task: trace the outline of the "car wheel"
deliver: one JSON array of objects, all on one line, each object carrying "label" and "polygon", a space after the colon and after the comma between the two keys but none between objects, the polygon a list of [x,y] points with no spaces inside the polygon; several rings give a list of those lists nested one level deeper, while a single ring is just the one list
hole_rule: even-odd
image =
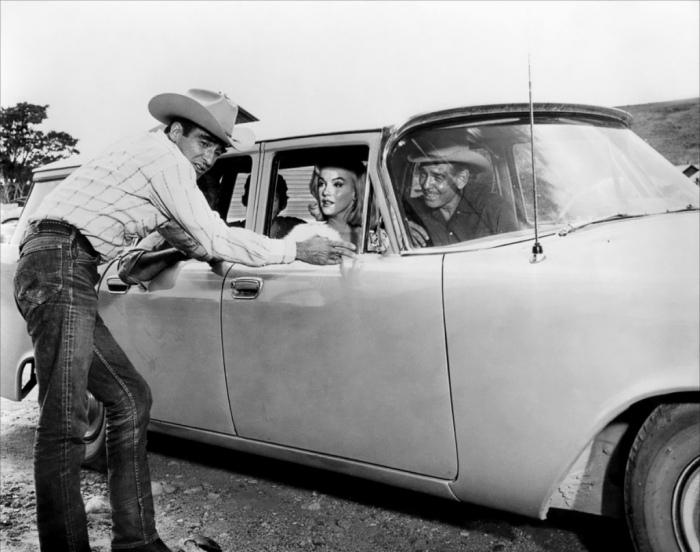
[{"label": "car wheel", "polygon": [[106,453],[106,422],[104,405],[99,401],[88,391],[87,393],[88,401],[88,428],[85,434],[84,439],[86,446],[85,458],[82,465],[87,468],[102,472],[107,472]]},{"label": "car wheel", "polygon": [[646,420],[639,432],[633,445],[627,464],[625,486],[625,507],[632,537],[638,552],[700,552],[700,404],[670,404],[657,407]]}]

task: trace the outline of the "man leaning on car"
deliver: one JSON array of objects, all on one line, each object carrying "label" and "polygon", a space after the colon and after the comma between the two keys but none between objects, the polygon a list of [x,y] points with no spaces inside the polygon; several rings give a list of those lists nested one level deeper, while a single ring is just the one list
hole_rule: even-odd
[{"label": "man leaning on car", "polygon": [[251,131],[234,125],[239,108],[223,94],[193,88],[185,94],[168,93],[155,96],[148,104],[149,112],[167,128],[139,134],[119,142],[77,170],[48,195],[32,217],[22,239],[15,281],[15,298],[33,342],[39,387],[40,414],[36,432],[34,463],[39,540],[42,552],[90,551],[86,515],[80,491],[80,468],[84,453],[83,437],[87,426],[86,389],[105,405],[107,413],[107,457],[113,532],[112,550],[169,552],[156,531],[145,437],[152,399],[150,389],[110,333],[99,314],[95,286],[100,278],[96,267],[117,257],[127,245],[157,229],[167,233],[169,241],[187,254],[208,260],[219,259],[254,266],[291,262],[296,259],[315,264],[339,264],[344,256],[354,256],[352,244],[315,238],[299,243],[274,240],[241,228],[231,228],[211,209],[196,184],[196,177],[206,172],[228,147],[241,151],[255,144]]}]

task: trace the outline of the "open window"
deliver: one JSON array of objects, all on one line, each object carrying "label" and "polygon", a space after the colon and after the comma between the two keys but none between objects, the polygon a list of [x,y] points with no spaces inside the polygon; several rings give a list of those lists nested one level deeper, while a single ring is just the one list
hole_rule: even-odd
[{"label": "open window", "polygon": [[[358,251],[369,251],[378,252],[386,249],[386,237],[377,237],[373,235],[374,228],[379,224],[367,171],[369,147],[364,145],[310,148],[284,151],[274,155],[265,224],[265,234],[274,238],[283,238],[289,235],[293,228],[304,224],[324,225],[349,231],[342,237],[356,244]],[[314,194],[314,186],[319,187],[319,176],[317,168],[323,166],[344,165],[348,176],[347,185],[356,190],[354,204],[348,206],[346,210],[342,207],[342,223],[339,215],[335,214],[332,207],[325,205],[318,191]]]},{"label": "open window", "polygon": [[245,226],[246,215],[247,209],[243,200],[245,192],[245,184],[249,180],[252,169],[252,158],[248,156],[238,156],[219,159],[215,165],[198,180],[198,185],[214,209],[230,225]]},{"label": "open window", "polygon": [[481,123],[438,125],[418,128],[409,132],[396,143],[389,155],[388,166],[406,226],[412,230],[419,229],[427,247],[451,245],[467,241],[521,230],[517,217],[516,199],[509,181],[508,167],[505,162],[504,145],[499,128],[489,121]]}]

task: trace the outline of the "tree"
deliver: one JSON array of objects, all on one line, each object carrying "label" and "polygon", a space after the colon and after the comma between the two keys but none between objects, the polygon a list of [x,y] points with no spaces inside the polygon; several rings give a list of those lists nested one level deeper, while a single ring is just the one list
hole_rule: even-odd
[{"label": "tree", "polygon": [[75,147],[78,141],[65,132],[50,131],[45,133],[32,127],[43,122],[47,117],[47,105],[43,106],[22,102],[13,107],[0,108],[0,177],[2,181],[2,202],[10,203],[27,196],[32,177],[32,170],[45,164],[80,153]]}]

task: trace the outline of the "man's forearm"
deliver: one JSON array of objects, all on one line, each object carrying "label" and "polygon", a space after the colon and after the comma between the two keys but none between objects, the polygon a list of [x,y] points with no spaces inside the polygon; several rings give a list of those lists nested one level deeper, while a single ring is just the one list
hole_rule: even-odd
[{"label": "man's forearm", "polygon": [[161,251],[151,251],[143,253],[133,267],[129,275],[135,279],[141,281],[149,281],[166,268],[179,261],[185,260],[190,257],[174,248],[169,248]]}]

